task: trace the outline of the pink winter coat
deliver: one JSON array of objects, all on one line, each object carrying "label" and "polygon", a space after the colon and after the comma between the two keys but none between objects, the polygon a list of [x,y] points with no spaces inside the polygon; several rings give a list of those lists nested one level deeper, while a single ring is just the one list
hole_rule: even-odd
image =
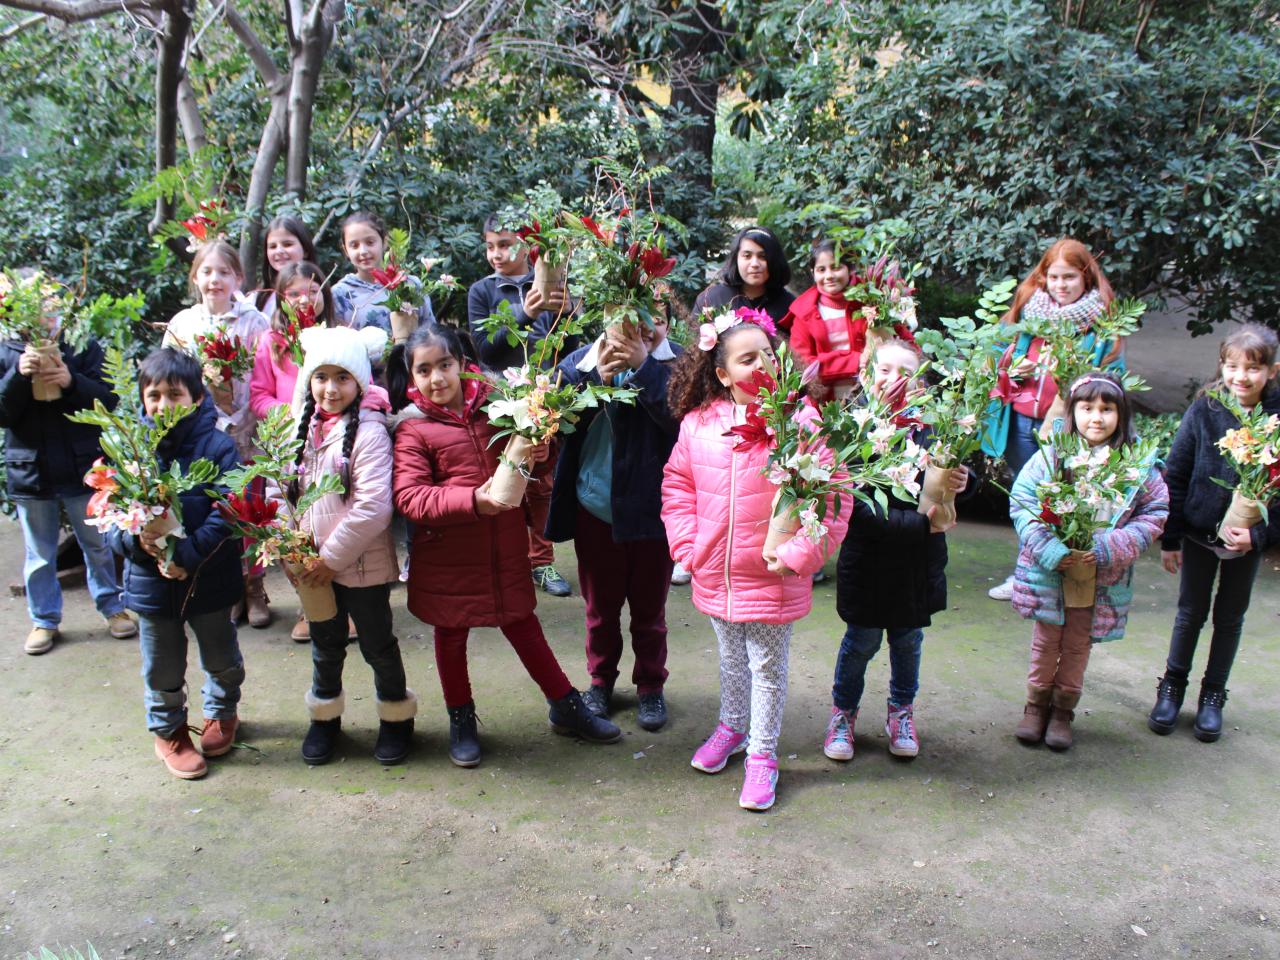
[{"label": "pink winter coat", "polygon": [[[351,494],[345,502],[339,494],[324,495],[305,515],[304,524],[312,533],[322,559],[329,568],[338,571],[335,582],[350,587],[368,587],[398,580],[399,570],[390,526],[392,515],[392,447],[384,413],[362,407],[351,459]],[[305,477],[314,477],[323,473],[340,474],[343,440],[350,423],[344,419],[315,447],[316,427],[312,429],[304,455]]]},{"label": "pink winter coat", "polygon": [[[275,406],[291,404],[299,371],[287,346],[281,348],[278,334],[270,331],[259,339],[250,381],[250,405],[255,418],[265,419],[269,411]],[[280,361],[276,361],[276,351],[281,353]]]},{"label": "pink winter coat", "polygon": [[[725,433],[735,424],[735,406],[725,399],[686,414],[681,423],[679,437],[664,471],[662,514],[673,558],[692,573],[692,600],[700,612],[732,622],[790,623],[803,618],[811,609],[813,575],[844,539],[849,516],[848,497],[837,515],[832,498],[828,500],[826,515],[827,534],[819,544],[798,536],[778,548],[778,557],[795,575],[778,576],[767,569],[762,553],[776,488],[763,474],[768,452],[759,446],[740,451],[733,448],[737,438]],[[798,421],[811,422],[818,414],[806,405],[796,414]]]}]

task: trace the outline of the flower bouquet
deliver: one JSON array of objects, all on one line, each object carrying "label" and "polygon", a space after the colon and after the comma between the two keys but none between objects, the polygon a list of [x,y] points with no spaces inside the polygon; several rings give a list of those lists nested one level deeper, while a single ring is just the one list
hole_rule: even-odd
[{"label": "flower bouquet", "polygon": [[[540,181],[536,186],[526,191],[519,211],[507,207],[502,216],[503,227],[514,231],[526,245],[529,261],[534,271],[534,286],[545,303],[557,293],[565,290],[568,265],[574,251],[575,239],[572,233],[565,225],[571,218],[560,195],[544,181]],[[519,256],[513,251],[512,257]]]},{"label": "flower bouquet", "polygon": [[114,346],[107,350],[103,371],[118,400],[113,410],[96,399],[93,408],[67,415],[71,421],[101,428],[100,445],[106,457],[98,459],[85,477],[85,484],[95,491],[86,509],[87,522],[100,530],[115,529],[134,535],[146,532],[155,535],[165,557],[161,564],[162,572],[173,559],[174,540],[185,537],[179,495],[212,483],[218,478],[218,467],[205,458],[194,461],[185,471],[177,461],[162,470],[157,453],[158,444],[192,408],[179,407],[163,410],[152,419],[144,416],[138,397],[136,370]]},{"label": "flower bouquet", "polygon": [[[238,535],[250,541],[247,553],[254,562],[265,564],[280,562],[291,575],[307,620],[324,623],[338,614],[332,585],[316,586],[303,582],[301,576],[319,554],[311,535],[303,526],[304,515],[320,498],[331,493],[342,493],[343,487],[338,475],[325,474],[309,479],[305,489],[301,491],[302,471],[296,464],[298,450],[305,440],[298,436],[298,425],[286,406],[272,408],[256,427],[255,441],[262,454],[250,463],[226,474],[224,482],[232,492],[220,501],[218,507]],[[269,488],[279,492],[280,499],[268,499],[249,490],[258,478],[263,478]]]},{"label": "flower bouquet", "polygon": [[314,305],[309,301],[296,305],[283,298],[278,302],[285,319],[283,335],[284,342],[290,351],[294,363],[300,370],[305,363],[304,351],[301,344],[301,332],[318,324],[318,319]]},{"label": "flower bouquet", "polygon": [[747,408],[744,422],[727,432],[736,437],[735,449],[744,450],[760,444],[769,452],[764,473],[777,488],[762,554],[771,563],[776,557],[778,547],[799,535],[817,543],[827,534],[826,513],[830,496],[838,513],[842,496],[854,496],[888,509],[886,490],[909,500],[918,489],[915,480],[923,450],[909,438],[909,428],[895,423],[887,407],[875,401],[856,408],[833,401],[809,417],[801,416],[801,389],[817,375],[816,363],[802,369],[784,343],[779,346],[776,370],[756,370],[750,382],[739,382],[738,386],[754,398]]},{"label": "flower bouquet", "polygon": [[1225,390],[1213,391],[1210,396],[1232,413],[1240,424],[1239,428],[1228,430],[1216,445],[1238,475],[1235,485],[1214,476],[1214,482],[1233,491],[1230,506],[1219,527],[1218,536],[1223,540],[1226,527],[1250,528],[1268,519],[1268,503],[1280,489],[1280,416],[1266,413],[1260,404],[1247,411],[1234,396]]},{"label": "flower bouquet", "polygon": [[392,228],[388,232],[385,264],[383,268],[376,268],[371,271],[372,278],[386,293],[384,304],[389,311],[393,342],[404,343],[418,328],[418,310],[424,302],[426,294],[423,288],[400,266],[408,257],[409,234],[401,228]]},{"label": "flower bouquet", "polygon": [[523,345],[525,364],[506,369],[494,385],[486,410],[491,423],[500,428],[494,439],[509,437],[491,484],[490,495],[502,503],[513,506],[522,502],[530,475],[529,464],[532,448],[549,441],[558,433],[572,433],[582,411],[606,401],[633,402],[638,390],[585,383],[579,384],[565,383],[554,367],[566,338],[581,333],[580,319],[572,316],[560,317],[543,340],[537,341],[530,352],[529,331],[517,329],[510,305],[501,303],[498,312],[480,323],[486,334],[492,337],[504,332],[509,343]]},{"label": "flower bouquet", "polygon": [[[905,272],[897,259],[891,259],[891,253],[885,252],[879,254],[871,266],[853,276],[844,293],[845,299],[861,304],[861,313],[867,323],[867,346],[871,348],[904,332],[910,338],[917,325],[915,289],[911,282],[920,268],[919,264],[909,268]],[[864,356],[869,356],[871,350],[864,350]]]},{"label": "flower bouquet", "polygon": [[[24,276],[15,271],[0,272],[0,334],[6,339],[20,340],[25,343],[25,351],[37,357],[41,369],[57,364],[60,356],[57,319],[64,311],[61,285],[39,271]],[[32,379],[32,394],[34,399],[43,401],[58,400],[62,395],[62,388],[37,377]],[[50,324],[46,318],[56,320]]]},{"label": "flower bouquet", "polygon": [[982,293],[974,317],[941,318],[942,329],[920,330],[916,340],[928,359],[927,369],[936,381],[919,403],[917,416],[931,431],[932,439],[926,458],[925,474],[918,510],[924,515],[935,506],[940,507],[940,520],[955,521],[954,492],[951,487],[952,471],[964,464],[981,446],[983,421],[990,400],[999,390],[998,362],[1005,333],[998,320],[1012,294],[1017,281],[1008,278]]},{"label": "flower bouquet", "polygon": [[196,211],[190,218],[178,222],[190,236],[189,251],[193,252],[206,242],[224,237],[226,233],[226,222],[228,214],[224,201],[219,198],[201,201],[196,205]]},{"label": "flower bouquet", "polygon": [[[1018,325],[1019,330],[1044,341],[1038,365],[1042,374],[1052,376],[1057,387],[1057,394],[1045,416],[1041,431],[1046,437],[1053,428],[1054,422],[1067,416],[1066,394],[1073,382],[1081,376],[1099,368],[1096,359],[1099,345],[1130,336],[1139,329],[1141,316],[1146,312],[1146,303],[1136,299],[1118,299],[1113,301],[1100,316],[1093,320],[1086,332],[1094,333],[1093,346],[1085,348],[1083,333],[1075,320],[1063,315],[1052,317],[1026,316],[1026,310]],[[1149,388],[1140,376],[1126,372],[1118,374],[1126,392],[1142,391]]]}]

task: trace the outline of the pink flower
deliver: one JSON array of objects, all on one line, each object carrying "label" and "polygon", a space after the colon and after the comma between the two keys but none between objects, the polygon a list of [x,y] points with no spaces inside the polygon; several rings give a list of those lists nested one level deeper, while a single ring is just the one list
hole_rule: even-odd
[{"label": "pink flower", "polygon": [[802,374],[801,381],[802,386],[807,385],[818,379],[820,368],[820,362],[815,360],[807,366],[806,366]]},{"label": "pink flower", "polygon": [[715,327],[712,323],[702,323],[699,328],[699,338],[698,345],[701,350],[706,351],[714,349],[718,341],[718,334]]}]

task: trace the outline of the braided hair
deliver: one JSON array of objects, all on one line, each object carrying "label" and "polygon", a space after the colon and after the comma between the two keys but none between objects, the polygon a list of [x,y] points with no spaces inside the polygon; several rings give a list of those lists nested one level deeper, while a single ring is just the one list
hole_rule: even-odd
[{"label": "braided hair", "polygon": [[[343,489],[341,496],[342,502],[347,502],[351,494],[351,464],[354,445],[358,431],[360,404],[362,393],[358,391],[356,396],[343,415],[346,421],[342,449],[340,476]],[[313,395],[308,389],[300,418],[297,438],[299,442],[294,464],[296,468],[301,466],[305,454],[310,427],[315,414],[316,401]],[[286,494],[291,503],[296,504],[301,494],[301,485],[297,469],[289,482]]]}]

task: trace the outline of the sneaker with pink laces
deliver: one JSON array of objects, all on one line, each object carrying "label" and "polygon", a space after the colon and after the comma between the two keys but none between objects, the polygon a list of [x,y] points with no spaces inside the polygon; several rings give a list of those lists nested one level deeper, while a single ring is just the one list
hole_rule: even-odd
[{"label": "sneaker with pink laces", "polygon": [[833,705],[823,747],[824,755],[830,759],[841,761],[849,761],[853,759],[855,751],[853,727],[858,711],[845,711]]},{"label": "sneaker with pink laces", "polygon": [[914,725],[912,704],[895,705],[889,704],[886,723],[886,734],[889,739],[889,751],[893,756],[911,758],[919,753],[919,743]]},{"label": "sneaker with pink laces", "polygon": [[690,763],[693,767],[709,774],[718,773],[723,769],[732,755],[745,750],[746,734],[736,732],[721,722],[710,737],[697,749]]},{"label": "sneaker with pink laces", "polygon": [[775,803],[778,774],[778,764],[776,758],[759,755],[748,755],[744,767],[745,771],[744,782],[739,802],[743,809],[761,811],[769,809]]}]

